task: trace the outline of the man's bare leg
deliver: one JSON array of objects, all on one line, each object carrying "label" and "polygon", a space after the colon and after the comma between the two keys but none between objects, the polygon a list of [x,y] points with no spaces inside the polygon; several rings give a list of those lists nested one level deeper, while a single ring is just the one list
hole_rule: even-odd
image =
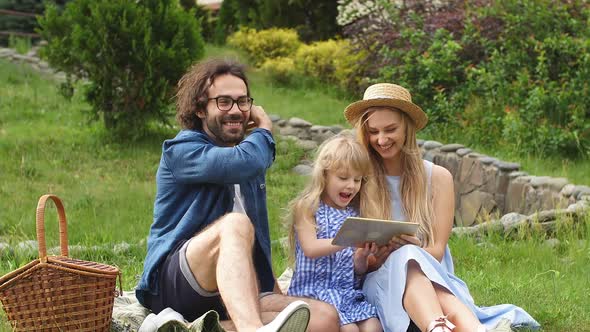
[{"label": "man's bare leg", "polygon": [[277,294],[272,294],[263,297],[260,301],[260,305],[262,314],[263,322],[267,324],[266,320],[271,320],[290,303],[297,300],[301,300],[307,303],[310,307],[311,316],[307,331],[310,332],[338,332],[340,328],[338,313],[335,308],[331,305],[322,301],[306,298],[294,297]]},{"label": "man's bare leg", "polygon": [[187,248],[186,256],[191,270],[196,280],[203,289],[212,292],[219,290],[228,313],[231,317],[237,331],[253,331],[262,326],[259,304],[256,274],[253,265],[252,250],[254,242],[254,229],[247,215],[236,213],[226,214],[204,230],[194,236]]}]

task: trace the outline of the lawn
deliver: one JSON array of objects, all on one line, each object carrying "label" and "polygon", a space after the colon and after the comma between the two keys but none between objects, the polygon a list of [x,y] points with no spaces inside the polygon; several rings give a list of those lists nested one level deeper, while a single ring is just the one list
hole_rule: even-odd
[{"label": "lawn", "polygon": [[[103,129],[101,123],[89,122],[86,113],[90,107],[77,94],[70,102],[57,94],[57,84],[48,77],[42,77],[26,68],[0,60],[0,242],[6,242],[13,246],[25,240],[35,239],[35,206],[40,195],[51,192],[64,200],[68,221],[69,245],[80,245],[86,249],[72,250],[71,255],[76,258],[98,261],[119,266],[123,273],[123,286],[127,291],[133,288],[141,271],[145,252],[145,241],[151,221],[155,184],[154,178],[160,155],[162,141],[175,135],[176,129],[155,129],[143,139],[133,142],[113,140]],[[477,304],[513,303],[523,307],[541,322],[545,331],[583,331],[590,325],[590,282],[588,276],[590,261],[589,222],[587,218],[580,228],[559,231],[560,246],[547,246],[543,234],[529,234],[516,241],[490,235],[479,240],[453,237],[450,242],[458,275],[468,283]],[[344,124],[341,111],[349,102],[342,95],[322,86],[286,88],[272,84],[261,74],[252,73],[252,89],[255,100],[269,112],[285,118],[297,116],[316,124]],[[304,179],[295,175],[290,171],[304,155],[303,151],[277,137],[278,143],[276,161],[267,176],[268,197],[275,270],[279,274],[286,266],[285,251],[278,240],[286,234],[281,218],[289,201],[303,185]],[[564,176],[577,184],[590,184],[589,160],[568,161],[530,156],[506,156],[500,151],[483,151],[488,154],[521,163],[525,171],[537,175]],[[35,258],[37,251],[33,250],[0,250],[0,276]],[[55,209],[50,207],[46,219],[48,248],[57,246],[57,225]],[[208,54],[216,54],[219,50],[212,48]]]}]

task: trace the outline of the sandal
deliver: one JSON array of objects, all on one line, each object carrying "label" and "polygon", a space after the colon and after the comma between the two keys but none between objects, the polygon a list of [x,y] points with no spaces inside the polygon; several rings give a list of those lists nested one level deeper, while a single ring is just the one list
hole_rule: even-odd
[{"label": "sandal", "polygon": [[426,331],[431,332],[445,332],[452,331],[455,327],[455,325],[448,320],[446,316],[440,316],[429,324]]}]

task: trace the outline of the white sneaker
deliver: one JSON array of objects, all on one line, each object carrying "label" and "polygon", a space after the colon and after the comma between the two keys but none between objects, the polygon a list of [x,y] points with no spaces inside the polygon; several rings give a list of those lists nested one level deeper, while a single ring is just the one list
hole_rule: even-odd
[{"label": "white sneaker", "polygon": [[310,312],[308,304],[300,299],[291,303],[277,315],[273,321],[257,330],[257,332],[306,332],[310,317]]}]

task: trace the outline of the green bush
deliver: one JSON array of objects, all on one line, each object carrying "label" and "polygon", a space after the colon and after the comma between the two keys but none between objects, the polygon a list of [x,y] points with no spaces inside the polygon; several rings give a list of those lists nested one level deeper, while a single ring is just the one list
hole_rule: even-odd
[{"label": "green bush", "polygon": [[202,57],[204,46],[198,23],[192,12],[186,12],[173,0],[148,0],[137,2],[122,0],[78,0],[68,4],[62,14],[53,6],[48,7],[44,17],[40,18],[41,34],[49,43],[42,51],[53,68],[63,71],[75,79],[87,79],[85,97],[92,106],[96,118],[102,117],[106,128],[133,135],[140,134],[151,119],[167,122],[169,105],[176,83],[191,63]]},{"label": "green bush", "polygon": [[266,60],[281,57],[289,57],[295,54],[301,43],[296,31],[292,29],[282,29],[274,28],[259,31],[255,29],[246,28],[242,28],[227,38],[227,42],[229,45],[245,51],[252,61],[255,66],[261,66]]},{"label": "green bush", "polygon": [[338,3],[333,0],[223,0],[219,13],[215,35],[216,42],[224,43],[227,36],[241,28],[268,29],[272,27],[296,30],[299,36],[306,41],[327,39],[335,36],[341,31],[336,22]]},{"label": "green bush", "polygon": [[588,156],[590,152],[590,87],[587,80],[590,75],[590,5],[587,1],[517,0],[475,2],[452,1],[435,11],[408,5],[389,7],[385,20],[377,22],[365,20],[372,25],[363,28],[356,25],[352,39],[356,48],[373,47],[366,72],[376,81],[396,82],[406,86],[412,91],[414,100],[426,110],[431,120],[425,132],[440,140],[458,140],[465,144],[483,145],[491,148],[500,145],[510,148],[516,153],[530,153],[542,155],[558,154],[569,157]]},{"label": "green bush", "polygon": [[259,68],[264,72],[274,81],[283,84],[289,84],[296,72],[294,59],[285,57],[278,57],[265,60],[263,64]]},{"label": "green bush", "polygon": [[365,52],[355,52],[351,49],[349,40],[335,40],[331,39],[326,41],[315,42],[309,45],[302,45],[297,51],[295,58],[295,64],[298,72],[303,75],[316,78],[322,81],[337,84],[344,88],[353,88],[362,79],[361,74],[361,65],[366,54]]}]

